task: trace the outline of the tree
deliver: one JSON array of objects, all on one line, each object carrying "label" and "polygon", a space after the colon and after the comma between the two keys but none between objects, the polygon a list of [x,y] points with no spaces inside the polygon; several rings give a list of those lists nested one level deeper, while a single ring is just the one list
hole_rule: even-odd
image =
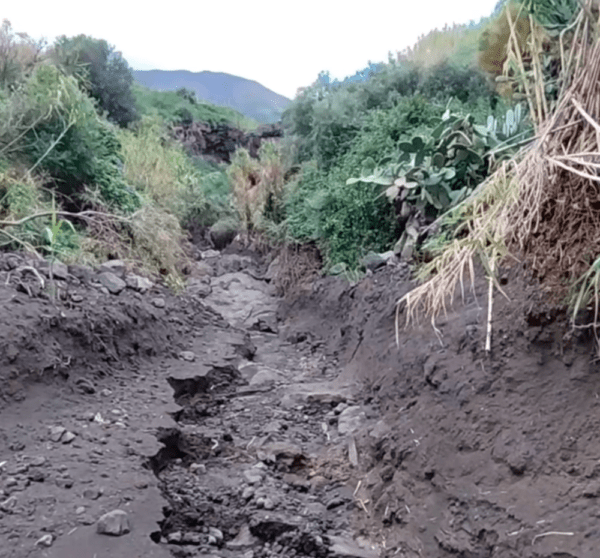
[{"label": "tree", "polygon": [[83,35],[69,38],[62,36],[57,39],[52,50],[53,59],[69,73],[77,77],[82,87],[97,101],[99,108],[107,113],[108,119],[123,127],[137,119],[135,100],[132,90],[133,74],[127,62],[118,51],[104,40]]}]

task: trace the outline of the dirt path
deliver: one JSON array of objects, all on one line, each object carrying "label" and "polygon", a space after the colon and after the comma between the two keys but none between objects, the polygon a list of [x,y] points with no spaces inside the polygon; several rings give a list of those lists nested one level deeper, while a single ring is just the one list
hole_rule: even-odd
[{"label": "dirt path", "polygon": [[[190,281],[189,297],[206,296],[205,303],[224,317],[205,310],[195,315],[182,300],[136,296],[130,303],[156,313],[157,320],[176,328],[156,340],[164,357],[129,363],[110,359],[110,369],[81,354],[64,379],[22,384],[20,378],[4,377],[18,385],[10,393],[17,396],[0,414],[0,556],[10,558],[35,556],[71,558],[198,556],[258,558],[276,556],[379,556],[375,543],[354,536],[353,513],[364,513],[363,493],[355,488],[358,459],[352,434],[366,414],[353,398],[353,386],[339,384],[335,361],[327,361],[318,345],[303,342],[303,336],[287,339],[277,333],[277,299],[268,283],[262,280],[251,259],[234,256],[216,258],[214,254],[199,266],[196,280]],[[44,359],[66,360],[62,325],[43,332]],[[124,511],[129,532],[117,537],[97,533],[99,517]],[[13,359],[14,371],[27,355],[27,322],[18,320],[15,313]],[[40,308],[23,293],[17,315],[41,313]],[[143,322],[137,314],[134,321],[123,325],[122,346],[131,345],[130,328]],[[101,292],[97,301],[113,305],[115,298]],[[47,348],[57,336],[60,340],[49,357]],[[125,298],[123,319],[133,312]],[[57,309],[42,305],[49,314]]]}]

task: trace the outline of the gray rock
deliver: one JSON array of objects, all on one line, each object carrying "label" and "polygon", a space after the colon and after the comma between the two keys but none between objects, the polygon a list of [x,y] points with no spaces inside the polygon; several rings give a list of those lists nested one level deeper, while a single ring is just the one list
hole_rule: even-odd
[{"label": "gray rock", "polygon": [[180,360],[181,359],[188,362],[194,362],[196,358],[196,356],[194,352],[190,351],[183,351],[179,353]]},{"label": "gray rock", "polygon": [[226,546],[232,548],[240,549],[241,548],[252,546],[256,543],[256,539],[252,535],[248,525],[244,525],[239,532],[235,538],[227,543]]},{"label": "gray rock", "polygon": [[54,426],[50,428],[50,437],[51,441],[55,442],[59,442],[66,431],[66,428],[65,428],[61,426]]},{"label": "gray rock", "polygon": [[214,275],[214,271],[212,266],[205,262],[201,261],[196,263],[194,267],[193,274],[196,277],[210,277]]},{"label": "gray rock", "polygon": [[119,510],[114,510],[105,514],[98,520],[97,527],[97,532],[100,534],[104,534],[114,536],[120,536],[130,532],[130,523],[128,515],[125,511]]},{"label": "gray rock", "polygon": [[209,527],[209,534],[219,541],[223,540],[223,533],[218,529],[213,527]]},{"label": "gray rock", "polygon": [[265,510],[273,510],[276,506],[275,502],[272,499],[268,497],[264,499],[263,505]]},{"label": "gray rock", "polygon": [[183,535],[180,531],[176,531],[168,534],[166,538],[168,543],[172,544],[176,544],[182,542],[183,536]]},{"label": "gray rock", "polygon": [[102,491],[97,489],[91,488],[90,489],[86,489],[83,494],[84,497],[91,500],[96,500],[102,495]]},{"label": "gray rock", "polygon": [[253,259],[248,256],[243,256],[236,254],[229,254],[222,256],[218,263],[219,269],[222,274],[229,273],[233,273],[241,271],[247,268],[253,264]]},{"label": "gray rock", "polygon": [[68,278],[69,274],[67,266],[61,262],[56,260],[50,263],[49,268],[49,273],[51,269],[53,279],[65,280]]},{"label": "gray rock", "polygon": [[50,547],[53,543],[54,539],[52,535],[50,534],[46,534],[36,541],[36,546]]},{"label": "gray rock", "polygon": [[125,277],[126,267],[125,263],[120,260],[110,260],[101,265],[99,269],[102,272],[110,272],[116,275],[122,279]]},{"label": "gray rock", "polygon": [[153,299],[152,299],[151,303],[157,308],[164,308],[166,304],[164,298],[158,297]]},{"label": "gray rock", "polygon": [[359,429],[365,421],[365,414],[359,406],[350,406],[340,413],[338,420],[338,432],[342,435],[349,434]]},{"label": "gray rock", "polygon": [[209,250],[201,252],[201,256],[202,260],[206,260],[208,261],[217,259],[220,255],[220,252],[216,250]]},{"label": "gray rock", "polygon": [[370,253],[362,258],[361,263],[365,268],[373,271],[385,265],[387,261],[378,254],[374,253]]},{"label": "gray rock", "polygon": [[181,542],[183,544],[196,545],[200,545],[203,540],[203,536],[201,533],[193,532],[187,532],[182,535]]},{"label": "gray rock", "polygon": [[251,487],[246,487],[242,493],[242,497],[244,500],[248,500],[253,497],[255,493],[255,489]]},{"label": "gray rock", "polygon": [[153,287],[154,283],[147,278],[131,274],[133,275],[127,275],[126,280],[125,278],[127,288],[134,290],[143,294],[145,293]]},{"label": "gray rock", "polygon": [[2,511],[6,513],[11,513],[12,511],[16,506],[17,502],[17,498],[14,496],[10,496],[9,498],[0,503],[0,511]]},{"label": "gray rock", "polygon": [[263,471],[256,469],[248,469],[243,473],[246,480],[250,485],[256,484],[260,484],[265,475]]},{"label": "gray rock", "polygon": [[120,278],[115,274],[109,271],[104,271],[98,275],[97,279],[100,284],[104,287],[112,294],[116,295],[123,291],[126,287],[126,283]]},{"label": "gray rock", "polygon": [[70,431],[66,431],[63,435],[60,441],[64,444],[68,444],[72,442],[76,437],[76,435]]}]

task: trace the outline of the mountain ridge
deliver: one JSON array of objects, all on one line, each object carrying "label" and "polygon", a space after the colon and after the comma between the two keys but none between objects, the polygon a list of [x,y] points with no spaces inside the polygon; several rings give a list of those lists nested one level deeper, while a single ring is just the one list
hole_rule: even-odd
[{"label": "mountain ridge", "polygon": [[256,81],[223,72],[215,72],[206,70],[201,72],[194,72],[187,70],[133,70],[134,77],[137,82],[151,89],[167,91],[173,91],[183,87],[195,92],[198,99],[218,105],[232,108],[246,116],[262,123],[274,123],[280,119],[283,112],[291,102],[291,100],[269,89]]}]

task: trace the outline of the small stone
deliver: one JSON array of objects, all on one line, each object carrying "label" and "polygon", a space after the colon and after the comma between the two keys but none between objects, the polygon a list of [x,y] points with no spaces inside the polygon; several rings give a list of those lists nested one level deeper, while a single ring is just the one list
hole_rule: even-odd
[{"label": "small stone", "polygon": [[179,353],[179,358],[188,362],[194,362],[196,358],[196,356],[194,352],[190,351],[183,351]]},{"label": "small stone", "polygon": [[216,540],[219,541],[223,540],[223,532],[218,529],[213,527],[209,527],[209,535],[215,537]]},{"label": "small stone", "polygon": [[255,489],[251,487],[246,487],[243,492],[242,494],[242,498],[246,500],[248,500],[253,497],[255,493]]},{"label": "small stone", "polygon": [[84,297],[83,296],[79,294],[73,293],[72,295],[71,293],[71,298],[72,302],[77,303],[81,303],[84,299]]},{"label": "small stone", "polygon": [[79,390],[83,393],[89,394],[93,394],[97,391],[92,381],[86,378],[80,378],[75,382]]},{"label": "small stone", "polygon": [[329,510],[342,506],[345,502],[346,501],[342,498],[338,497],[334,497],[327,502],[326,506],[327,510]]},{"label": "small stone", "polygon": [[121,510],[114,510],[105,514],[98,520],[97,527],[97,532],[100,534],[104,534],[114,536],[120,536],[130,532],[130,524],[128,514]]},{"label": "small stone", "polygon": [[101,272],[110,272],[114,274],[120,278],[124,277],[126,269],[125,263],[121,260],[110,260],[102,264],[99,268]]},{"label": "small stone", "polygon": [[52,535],[51,534],[47,534],[43,536],[36,542],[36,546],[40,546],[49,547],[53,544],[54,539]]},{"label": "small stone", "polygon": [[174,531],[176,532],[169,533],[166,538],[167,542],[171,544],[176,544],[182,542],[183,534],[179,531]]},{"label": "small stone", "polygon": [[86,507],[80,506],[77,508],[76,508],[75,512],[77,515],[81,515],[85,513],[86,509],[84,508]]},{"label": "small stone", "polygon": [[181,541],[182,544],[196,545],[200,545],[203,539],[203,535],[199,533],[195,532],[188,532],[183,534]]},{"label": "small stone", "polygon": [[259,484],[262,480],[265,474],[261,471],[256,469],[250,469],[243,472],[244,476],[246,480],[249,484]]},{"label": "small stone", "polygon": [[18,463],[10,465],[6,468],[6,473],[10,475],[21,475],[27,472],[29,468],[29,464],[25,463]]},{"label": "small stone", "polygon": [[0,510],[9,513],[14,509],[17,503],[17,500],[15,496],[12,496],[0,503]]},{"label": "small stone", "polygon": [[164,298],[158,297],[153,299],[152,298],[151,303],[157,308],[164,308],[166,304]]},{"label": "small stone", "polygon": [[43,482],[45,479],[45,475],[43,471],[38,470],[34,470],[30,472],[29,471],[27,478],[32,482]]},{"label": "small stone", "polygon": [[106,271],[99,274],[97,279],[100,284],[104,287],[112,294],[117,295],[123,291],[126,287],[126,283],[116,275],[110,271]]},{"label": "small stone", "polygon": [[67,280],[69,274],[68,271],[68,267],[64,264],[57,260],[53,260],[50,264],[48,268],[48,273],[52,272],[53,279]]},{"label": "small stone", "polygon": [[50,428],[50,437],[51,441],[55,442],[59,442],[66,431],[66,428],[65,428],[61,426],[55,426]]},{"label": "small stone", "polygon": [[102,491],[101,491],[97,489],[90,488],[92,489],[86,489],[83,494],[84,497],[91,500],[96,500],[102,495]]},{"label": "small stone", "polygon": [[42,456],[37,456],[30,459],[30,466],[35,467],[39,467],[45,465],[47,461],[46,457]]},{"label": "small stone", "polygon": [[140,276],[134,275],[128,275],[126,278],[126,283],[127,287],[143,294],[145,293],[153,287],[153,283],[148,279]]},{"label": "small stone", "polygon": [[189,467],[190,472],[200,474],[205,474],[206,472],[206,468],[205,464],[192,463]]},{"label": "small stone", "polygon": [[264,497],[258,497],[255,502],[257,507],[260,509],[264,507],[265,499]]},{"label": "small stone", "polygon": [[66,431],[63,435],[60,441],[64,444],[68,444],[72,442],[76,437],[76,435],[70,431]]},{"label": "small stone", "polygon": [[74,483],[73,479],[66,477],[64,478],[60,478],[56,479],[56,485],[60,488],[68,489],[72,488],[72,487]]},{"label": "small stone", "polygon": [[264,509],[267,510],[272,510],[275,508],[275,504],[273,500],[270,498],[268,497],[264,499]]},{"label": "small stone", "polygon": [[[103,396],[106,397],[108,397],[112,395],[112,391],[110,389],[106,388],[99,393]],[[100,416],[100,414],[98,412],[93,419],[96,420],[96,417]],[[98,420],[97,422],[99,422]]]}]

